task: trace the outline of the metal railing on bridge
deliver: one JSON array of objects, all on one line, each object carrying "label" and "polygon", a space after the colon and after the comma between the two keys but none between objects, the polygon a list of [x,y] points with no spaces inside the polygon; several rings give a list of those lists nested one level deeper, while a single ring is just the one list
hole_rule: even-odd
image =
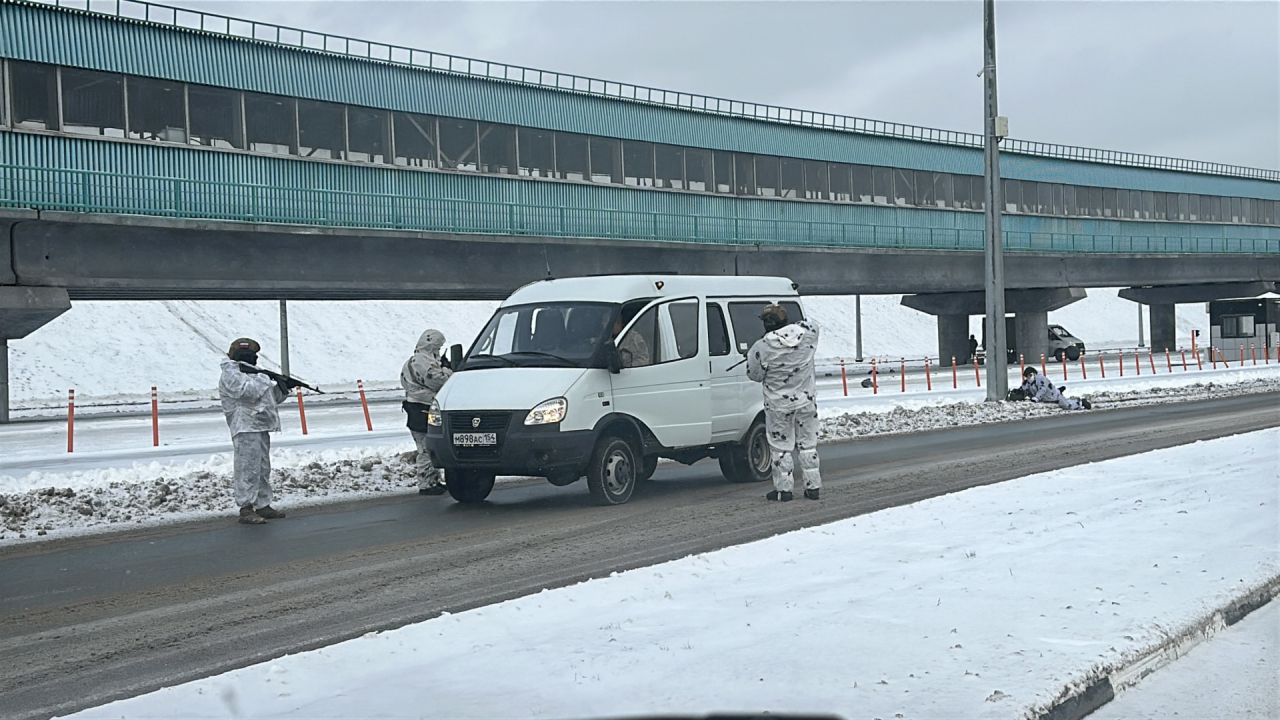
[{"label": "metal railing on bridge", "polygon": [[[946,130],[661,89],[388,44],[136,0],[25,0],[27,4],[52,6],[287,47],[397,65],[710,114],[832,130],[982,149],[985,138],[980,134]],[[1006,138],[1000,145],[1003,152],[1118,165],[1280,181],[1280,170],[1253,168],[1225,164]]]},{"label": "metal railing on bridge", "polygon": [[[0,207],[312,226],[497,235],[621,239],[693,243],[831,247],[854,247],[976,251],[983,248],[983,230],[681,214],[597,208],[552,206],[225,182],[0,164]],[[1005,231],[1005,248],[1011,251],[1174,254],[1181,253],[1280,254],[1280,239],[1237,237],[1175,237],[1155,235],[1082,234]]]}]

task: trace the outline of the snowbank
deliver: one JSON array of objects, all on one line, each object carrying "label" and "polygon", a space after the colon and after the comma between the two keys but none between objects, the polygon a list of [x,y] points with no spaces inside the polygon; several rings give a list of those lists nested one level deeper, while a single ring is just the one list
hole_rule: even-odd
[{"label": "snowbank", "polygon": [[249,714],[282,718],[399,717],[490,717],[520,718],[771,712],[872,717],[1026,718],[1201,623],[1219,607],[1280,575],[1277,468],[1278,428],[1016,479],[512,600],[290,656],[77,713],[73,718],[224,718]]}]

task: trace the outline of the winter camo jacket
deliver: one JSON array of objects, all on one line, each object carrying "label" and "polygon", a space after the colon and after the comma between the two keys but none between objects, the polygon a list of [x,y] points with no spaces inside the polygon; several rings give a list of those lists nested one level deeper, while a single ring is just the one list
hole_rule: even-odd
[{"label": "winter camo jacket", "polygon": [[224,356],[221,360],[221,375],[218,387],[221,405],[232,436],[248,432],[279,432],[280,426],[277,404],[285,399],[285,394],[274,381],[261,374],[246,374],[242,372],[238,363]]},{"label": "winter camo jacket", "polygon": [[1021,388],[1030,400],[1037,402],[1049,402],[1056,403],[1062,396],[1051,380],[1038,373],[1028,379],[1022,384]]},{"label": "winter camo jacket", "polygon": [[420,336],[413,355],[403,366],[400,380],[408,401],[430,405],[453,371],[441,365],[439,356],[445,340],[443,334],[436,330],[429,329]]},{"label": "winter camo jacket", "polygon": [[795,410],[816,401],[814,358],[819,335],[818,325],[808,320],[802,320],[766,334],[748,351],[747,375],[753,381],[762,383],[765,407],[777,411]]}]

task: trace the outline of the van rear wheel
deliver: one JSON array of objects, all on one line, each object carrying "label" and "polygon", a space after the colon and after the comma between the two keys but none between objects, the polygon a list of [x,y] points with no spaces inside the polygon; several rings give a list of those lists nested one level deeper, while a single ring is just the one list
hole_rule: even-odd
[{"label": "van rear wheel", "polygon": [[454,469],[445,469],[446,487],[449,493],[457,502],[471,504],[484,501],[492,490],[495,480],[495,473],[478,470]]},{"label": "van rear wheel", "polygon": [[633,493],[637,480],[637,469],[634,451],[627,441],[619,437],[607,436],[598,441],[587,468],[588,485],[592,498],[599,505],[614,505],[626,503]]},{"label": "van rear wheel", "polygon": [[1053,355],[1056,361],[1060,363],[1065,363],[1065,354],[1064,349],[1060,348],[1054,351]]},{"label": "van rear wheel", "polygon": [[730,481],[739,483],[760,482],[770,479],[772,466],[771,451],[768,442],[767,434],[763,421],[755,420],[740,444],[730,447],[718,458],[723,475]]}]

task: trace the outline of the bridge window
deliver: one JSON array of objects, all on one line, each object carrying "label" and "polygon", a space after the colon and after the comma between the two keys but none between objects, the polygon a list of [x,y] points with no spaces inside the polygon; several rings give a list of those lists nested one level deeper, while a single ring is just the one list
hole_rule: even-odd
[{"label": "bridge window", "polygon": [[733,194],[735,187],[735,183],[733,154],[728,152],[715,151],[713,155],[715,191],[722,194]]},{"label": "bridge window", "polygon": [[954,184],[952,175],[948,173],[934,173],[934,207],[943,208],[953,207],[953,202]]},{"label": "bridge window", "polygon": [[1111,188],[1105,188],[1103,191],[1103,217],[1118,217],[1118,200],[1116,190]]},{"label": "bridge window", "polygon": [[516,174],[518,169],[516,128],[510,125],[483,123],[479,126],[480,142],[479,158],[482,172],[498,174]]},{"label": "bridge window", "polygon": [[1177,194],[1177,211],[1176,218],[1173,215],[1171,210],[1171,219],[1176,219],[1182,221],[1188,220],[1188,194]]},{"label": "bridge window", "polygon": [[1040,182],[1037,188],[1039,213],[1048,215],[1053,213],[1053,193],[1054,185],[1050,183]]},{"label": "bridge window", "polygon": [[918,170],[914,172],[916,193],[916,204],[920,206],[926,206],[930,207],[934,205],[935,198],[934,185],[934,173],[927,171],[922,171]]},{"label": "bridge window", "polygon": [[685,152],[683,148],[667,145],[656,145],[655,150],[655,182],[657,187],[676,189],[685,189]]},{"label": "bridge window", "polygon": [[298,100],[299,156],[306,157],[337,159],[343,157],[346,147],[346,108],[342,105],[304,100]]},{"label": "bridge window", "polygon": [[[709,192],[714,191],[714,170],[711,151],[703,149],[695,149],[691,148],[684,151],[684,160],[687,189],[694,191]],[[661,174],[661,163],[658,170]]]},{"label": "bridge window", "polygon": [[407,113],[393,113],[393,130],[395,138],[395,164],[401,166],[425,168],[438,168],[438,152],[437,117]]},{"label": "bridge window", "polygon": [[[588,138],[584,135],[556,132],[554,136],[555,165],[556,177],[579,181],[586,181],[589,176]],[[522,143],[520,147],[521,158],[523,159],[525,150],[523,140],[525,131],[521,130]],[[543,145],[537,145],[536,153],[549,152],[548,148]],[[543,157],[539,153],[538,158]]]},{"label": "bridge window", "polygon": [[[734,178],[737,195],[747,196],[756,195],[754,156],[740,153],[732,156],[735,161],[732,173],[725,176]],[[717,181],[719,184],[720,169],[719,157],[717,157]]]},{"label": "bridge window", "polygon": [[389,117],[387,112],[351,106],[347,109],[348,128],[349,160],[364,162],[386,163],[390,154]]},{"label": "bridge window", "polygon": [[242,97],[239,92],[198,85],[188,85],[188,100],[191,140],[193,144],[212,147],[244,149]]},{"label": "bridge window", "polygon": [[1052,184],[1052,214],[1057,215],[1065,215],[1064,204],[1064,186],[1060,184]]},{"label": "bridge window", "polygon": [[293,154],[296,149],[296,109],[294,100],[289,98],[251,93],[244,93],[246,135],[250,150],[255,152],[279,154]]},{"label": "bridge window", "polygon": [[881,204],[889,204],[893,195],[893,173],[889,168],[873,167],[872,170],[873,192],[872,198],[874,203]]},{"label": "bridge window", "polygon": [[126,81],[128,104],[129,138],[187,143],[185,87],[182,83],[134,77],[127,77]]},{"label": "bridge window", "polygon": [[603,183],[622,184],[622,175],[621,140],[592,137],[589,144],[590,154],[591,182]]},{"label": "bridge window", "polygon": [[449,118],[440,118],[438,125],[439,129],[439,145],[442,168],[472,171],[478,171],[478,145],[477,122],[470,120],[461,120]]},{"label": "bridge window", "polygon": [[1241,198],[1230,198],[1231,208],[1229,221],[1236,223],[1243,222],[1241,210]]},{"label": "bridge window", "polygon": [[806,197],[804,160],[788,158],[781,158],[780,163],[779,186],[779,196],[786,198],[802,198]]},{"label": "bridge window", "polygon": [[851,194],[853,202],[871,203],[873,199],[873,172],[871,167],[864,165],[851,165]]},{"label": "bridge window", "polygon": [[829,188],[828,163],[813,161],[805,161],[805,198],[816,200],[829,200]]},{"label": "bridge window", "polygon": [[899,169],[894,172],[894,202],[899,206],[915,204],[915,180],[913,171]]},{"label": "bridge window", "polygon": [[828,163],[829,189],[829,198],[838,202],[852,202],[856,199],[853,194],[852,173],[855,167],[839,163]]},{"label": "bridge window", "polygon": [[57,71],[55,66],[14,61],[9,61],[9,85],[12,126],[45,130],[58,130]]},{"label": "bridge window", "polygon": [[632,186],[645,187],[652,187],[654,183],[654,148],[652,143],[627,140],[623,142],[623,154],[624,184]]},{"label": "bridge window", "polygon": [[756,195],[764,197],[776,197],[779,193],[779,158],[772,156],[754,156]]},{"label": "bridge window", "polygon": [[1003,187],[1003,199],[1005,206],[1005,212],[1015,213],[1021,211],[1020,205],[1021,201],[1021,184],[1019,181],[1006,179],[1002,181]]},{"label": "bridge window", "polygon": [[971,182],[971,176],[958,175],[953,177],[953,197],[954,207],[964,209],[974,209],[974,205],[972,191],[973,186]]},{"label": "bridge window", "polygon": [[125,125],[123,76],[88,70],[63,68],[61,72],[62,98],[62,129],[67,132],[117,137],[125,137]]},{"label": "bridge window", "polygon": [[[549,178],[554,176],[556,165],[556,134],[550,131],[525,128],[519,128],[517,133],[519,169],[519,174],[523,176]],[[585,159],[582,164],[585,168]]]},{"label": "bridge window", "polygon": [[1188,219],[1192,221],[1197,221],[1201,219],[1200,212],[1201,199],[1199,195],[1193,195],[1188,195]]},{"label": "bridge window", "polygon": [[1168,220],[1168,202],[1169,194],[1161,192],[1153,192],[1154,200],[1153,219],[1164,220]]}]

